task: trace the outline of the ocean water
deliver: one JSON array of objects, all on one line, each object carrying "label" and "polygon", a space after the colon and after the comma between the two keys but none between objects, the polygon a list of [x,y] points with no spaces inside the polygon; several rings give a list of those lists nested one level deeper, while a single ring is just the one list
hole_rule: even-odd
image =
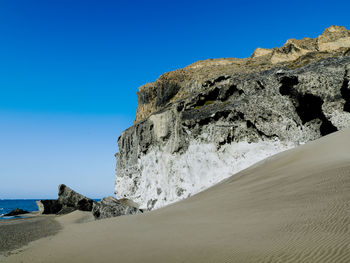
[{"label": "ocean water", "polygon": [[[17,208],[19,208],[30,212],[37,211],[38,211],[38,208],[35,202],[41,199],[10,199],[8,200],[4,199],[0,199],[0,220],[10,219],[17,218],[22,218],[22,216],[17,216],[7,217],[3,216],[8,213]],[[100,198],[98,199],[91,199],[97,202],[101,200]]]},{"label": "ocean water", "polygon": [[[13,217],[4,217],[3,215],[7,214],[8,213],[17,208],[19,208],[30,212],[34,211],[38,211],[38,206],[37,208],[36,201],[40,200],[38,199],[25,199],[1,200],[0,198],[0,220],[15,218]],[[21,216],[17,216],[17,218],[19,217]]]}]

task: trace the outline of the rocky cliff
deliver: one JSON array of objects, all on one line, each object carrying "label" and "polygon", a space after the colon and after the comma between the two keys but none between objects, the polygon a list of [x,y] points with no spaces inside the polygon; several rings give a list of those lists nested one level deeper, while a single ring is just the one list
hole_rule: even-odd
[{"label": "rocky cliff", "polygon": [[122,133],[118,140],[119,151],[116,155],[117,162],[115,191],[117,198],[129,198],[140,204],[141,208],[155,209],[190,196],[273,154],[350,126],[350,32],[343,27],[331,26],[315,39],[289,40],[281,48],[267,49],[257,48],[250,58],[242,59],[229,58],[200,61],[185,68],[163,74],[157,81],[145,85],[139,88],[136,118],[133,126]]}]

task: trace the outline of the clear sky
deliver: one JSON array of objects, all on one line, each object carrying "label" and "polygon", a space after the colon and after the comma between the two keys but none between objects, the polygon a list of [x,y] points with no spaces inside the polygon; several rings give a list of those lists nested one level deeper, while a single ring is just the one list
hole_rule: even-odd
[{"label": "clear sky", "polygon": [[223,57],[247,57],[258,47],[270,48],[283,45],[288,38],[316,37],[329,25],[342,25],[350,29],[350,1],[204,1],[165,1],[51,0],[0,0],[0,198],[56,198],[58,184],[64,183],[86,195],[96,198],[113,194],[115,171],[114,153],[118,151],[117,139],[121,132],[132,124],[136,108],[136,94],[138,87],[159,77],[162,73],[183,67],[198,60]]}]

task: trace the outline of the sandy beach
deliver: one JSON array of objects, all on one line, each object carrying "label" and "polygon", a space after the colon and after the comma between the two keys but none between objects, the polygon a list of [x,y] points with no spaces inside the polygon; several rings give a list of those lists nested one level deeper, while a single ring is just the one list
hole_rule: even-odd
[{"label": "sandy beach", "polygon": [[[94,221],[83,212],[76,212],[54,219],[63,227],[57,234],[32,242],[13,255],[1,258],[2,262],[150,262],[260,262],[350,262],[350,129],[346,129],[307,144],[271,157],[233,176],[221,183],[188,199],[158,210],[145,214]],[[0,225],[0,231],[10,229],[13,225],[8,226]]]},{"label": "sandy beach", "polygon": [[55,234],[61,229],[61,225],[55,219],[53,215],[37,215],[37,213],[32,213],[29,215],[27,215],[23,218],[14,219],[8,220],[0,220],[0,255],[7,255],[13,250],[18,249],[22,247],[32,241]]}]

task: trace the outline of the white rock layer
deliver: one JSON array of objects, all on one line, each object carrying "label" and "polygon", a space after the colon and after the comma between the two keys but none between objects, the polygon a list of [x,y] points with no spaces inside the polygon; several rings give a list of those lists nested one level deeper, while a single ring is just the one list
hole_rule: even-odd
[{"label": "white rock layer", "polygon": [[[153,206],[153,209],[159,208],[188,197],[208,188],[242,170],[270,156],[293,147],[293,143],[283,143],[278,140],[271,140],[254,143],[241,142],[223,145],[218,151],[214,144],[207,143],[207,144],[192,141],[187,151],[183,154],[171,154],[168,149],[156,147],[150,149],[147,154],[142,155],[138,162],[140,174],[136,181],[135,178],[117,180],[116,185],[116,193],[121,194],[116,198],[123,198],[123,193],[127,193],[129,198],[140,204],[140,208],[145,208]],[[137,186],[135,188],[132,180],[136,182]],[[154,204],[149,204],[151,199]]]}]

